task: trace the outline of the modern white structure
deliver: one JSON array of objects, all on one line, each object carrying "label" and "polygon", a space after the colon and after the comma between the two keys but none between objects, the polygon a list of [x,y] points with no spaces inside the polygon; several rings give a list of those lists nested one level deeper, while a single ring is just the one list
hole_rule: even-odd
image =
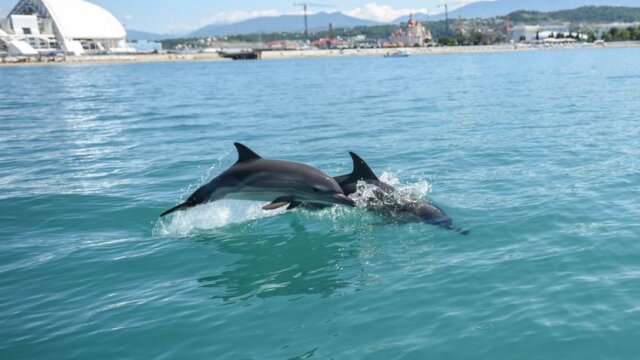
[{"label": "modern white structure", "polygon": [[13,55],[31,55],[61,53],[74,55],[108,53],[132,52],[133,50],[127,47],[125,30],[121,23],[108,11],[92,3],[82,0],[20,0],[6,18],[0,20],[0,50]]}]

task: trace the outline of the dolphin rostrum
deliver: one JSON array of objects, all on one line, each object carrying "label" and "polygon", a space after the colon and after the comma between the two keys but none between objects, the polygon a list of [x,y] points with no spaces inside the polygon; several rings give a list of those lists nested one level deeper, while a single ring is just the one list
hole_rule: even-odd
[{"label": "dolphin rostrum", "polygon": [[342,190],[335,180],[318,169],[304,164],[290,161],[266,159],[261,157],[247,147],[239,143],[234,143],[238,153],[238,159],[236,163],[208,183],[200,187],[184,202],[162,213],[161,217],[177,211],[225,198],[232,199],[262,201],[271,201],[263,209],[270,210],[289,205],[287,209],[292,209],[301,203],[333,205],[338,204],[355,206],[355,202],[344,194]]},{"label": "dolphin rostrum", "polygon": [[399,192],[391,185],[381,181],[362,158],[353,152],[349,152],[353,162],[353,171],[349,174],[334,177],[346,195],[352,194],[358,191],[358,182],[361,181],[369,185],[373,186],[373,196],[366,201],[365,207],[380,213],[394,215],[399,215],[412,217],[426,223],[457,231],[466,236],[470,231],[460,229],[454,225],[452,220],[442,209],[431,203],[425,200],[420,200],[410,199],[400,196]]}]

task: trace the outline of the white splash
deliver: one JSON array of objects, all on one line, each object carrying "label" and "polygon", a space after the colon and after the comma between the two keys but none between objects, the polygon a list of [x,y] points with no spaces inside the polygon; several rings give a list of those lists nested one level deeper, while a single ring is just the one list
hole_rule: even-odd
[{"label": "white splash", "polygon": [[286,211],[284,207],[280,209],[268,211],[262,210],[263,203],[247,201],[229,200],[222,200],[198,206],[184,211],[179,211],[174,213],[169,217],[158,220],[153,231],[154,235],[165,237],[181,237],[204,231],[253,220],[277,215]]},{"label": "white splash", "polygon": [[402,184],[397,176],[389,172],[384,171],[379,178],[383,182],[395,187],[396,192],[388,196],[381,197],[379,189],[376,186],[359,181],[357,185],[357,192],[350,196],[355,200],[357,205],[362,207],[374,205],[384,205],[390,202],[398,203],[399,202],[407,202],[426,198],[428,193],[431,191],[431,186],[427,180],[422,180],[415,183],[407,184]]}]

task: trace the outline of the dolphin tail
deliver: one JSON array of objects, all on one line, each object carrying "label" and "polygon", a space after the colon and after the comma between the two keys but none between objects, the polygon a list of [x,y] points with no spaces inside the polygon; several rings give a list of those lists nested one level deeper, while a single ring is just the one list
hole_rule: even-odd
[{"label": "dolphin tail", "polygon": [[182,203],[164,212],[160,215],[160,217],[164,217],[164,216],[179,210],[182,210],[190,206],[189,204],[185,202],[186,203]]},{"label": "dolphin tail", "polygon": [[460,234],[465,236],[469,235],[470,231],[471,230],[465,229],[463,229],[457,226],[451,224],[447,226],[445,226],[446,229],[454,231]]}]

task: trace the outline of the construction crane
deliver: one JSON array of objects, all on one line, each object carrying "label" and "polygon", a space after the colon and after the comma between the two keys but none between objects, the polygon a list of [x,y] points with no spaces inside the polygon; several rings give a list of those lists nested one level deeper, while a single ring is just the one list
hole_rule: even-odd
[{"label": "construction crane", "polygon": [[444,7],[445,11],[445,36],[449,37],[449,30],[448,11],[448,5],[445,1],[444,5],[438,5],[438,8],[443,7]]},{"label": "construction crane", "polygon": [[444,7],[445,11],[445,31],[447,38],[449,35],[449,22],[448,9],[449,5],[453,5],[456,6],[463,4],[461,1],[456,1],[450,2],[452,1],[446,2],[448,1],[439,1],[442,3],[437,7],[440,8]]},{"label": "construction crane", "polygon": [[308,25],[307,10],[309,6],[316,7],[331,7],[326,5],[320,4],[308,3],[304,2],[306,3],[294,3],[293,6],[303,6],[304,18],[305,33],[304,31],[305,36],[305,40],[309,40],[308,31]]}]

